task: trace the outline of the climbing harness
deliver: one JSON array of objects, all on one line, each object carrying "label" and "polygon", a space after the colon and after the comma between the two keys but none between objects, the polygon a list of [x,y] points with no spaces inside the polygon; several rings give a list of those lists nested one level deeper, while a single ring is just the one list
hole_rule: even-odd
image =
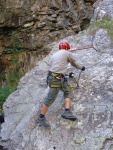
[{"label": "climbing harness", "polygon": [[[69,74],[66,74],[65,76],[62,74],[56,73],[49,71],[47,78],[47,82],[51,88],[58,88],[63,87],[63,82],[67,81],[65,80],[70,80],[71,78],[72,81],[72,83],[69,83],[69,87],[71,88],[78,89],[79,87],[79,82],[82,71],[81,69],[78,73],[78,70],[76,71],[74,73],[73,72],[71,77],[70,78]],[[72,84],[73,83],[77,85],[76,86]]]},{"label": "climbing harness", "polygon": [[59,73],[56,73],[49,71],[49,75],[51,75],[57,78],[58,79],[60,79],[64,77],[64,75]]},{"label": "climbing harness", "polygon": [[63,74],[57,73],[56,73],[49,71],[47,78],[47,82],[50,87],[53,88],[59,88],[63,86],[63,83],[65,79],[65,76]]}]

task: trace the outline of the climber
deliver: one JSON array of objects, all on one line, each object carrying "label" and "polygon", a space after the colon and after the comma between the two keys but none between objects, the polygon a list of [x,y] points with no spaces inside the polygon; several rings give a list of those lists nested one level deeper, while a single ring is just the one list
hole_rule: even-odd
[{"label": "climber", "polygon": [[[61,42],[59,45],[59,51],[54,54],[51,58],[50,67],[48,74],[47,80],[49,87],[49,91],[47,95],[44,100],[43,104],[42,105],[41,111],[36,121],[39,126],[41,127],[41,126],[50,128],[50,126],[48,122],[46,120],[45,115],[49,107],[55,100],[60,89],[61,90],[62,90],[64,94],[65,108],[65,109],[62,115],[60,116],[63,118],[68,119],[72,121],[74,121],[78,118],[74,115],[73,115],[70,109],[71,109],[71,106],[72,96],[70,95],[68,81],[65,75],[67,71],[67,67],[69,63],[73,66],[77,68],[82,70],[83,72],[85,69],[85,67],[78,64],[73,56],[71,52],[69,52],[70,48],[70,46],[68,42]],[[71,77],[71,74],[70,75]]]}]

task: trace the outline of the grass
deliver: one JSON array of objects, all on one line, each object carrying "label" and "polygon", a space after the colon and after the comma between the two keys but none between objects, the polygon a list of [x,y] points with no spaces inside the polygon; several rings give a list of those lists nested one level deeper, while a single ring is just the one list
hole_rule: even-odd
[{"label": "grass", "polygon": [[108,30],[108,33],[112,41],[113,39],[113,19],[107,18],[102,19],[104,20],[99,20],[90,25],[88,31],[89,34],[94,34],[98,29],[102,28]]}]

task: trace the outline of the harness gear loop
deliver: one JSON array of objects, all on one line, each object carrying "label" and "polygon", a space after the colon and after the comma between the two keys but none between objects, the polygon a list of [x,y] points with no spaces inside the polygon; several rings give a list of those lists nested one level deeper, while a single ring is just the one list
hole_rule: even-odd
[{"label": "harness gear loop", "polygon": [[[51,88],[58,88],[63,87],[63,85],[64,75],[59,73],[56,73],[49,71],[47,79],[47,82]],[[49,76],[53,76],[55,78],[53,80],[49,81]],[[56,80],[55,81],[55,79],[56,79]]]}]

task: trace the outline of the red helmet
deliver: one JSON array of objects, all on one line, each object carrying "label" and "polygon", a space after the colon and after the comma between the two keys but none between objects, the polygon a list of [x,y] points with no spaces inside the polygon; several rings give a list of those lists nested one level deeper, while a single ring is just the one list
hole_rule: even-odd
[{"label": "red helmet", "polygon": [[61,42],[59,45],[59,49],[70,49],[70,46],[68,42]]}]

